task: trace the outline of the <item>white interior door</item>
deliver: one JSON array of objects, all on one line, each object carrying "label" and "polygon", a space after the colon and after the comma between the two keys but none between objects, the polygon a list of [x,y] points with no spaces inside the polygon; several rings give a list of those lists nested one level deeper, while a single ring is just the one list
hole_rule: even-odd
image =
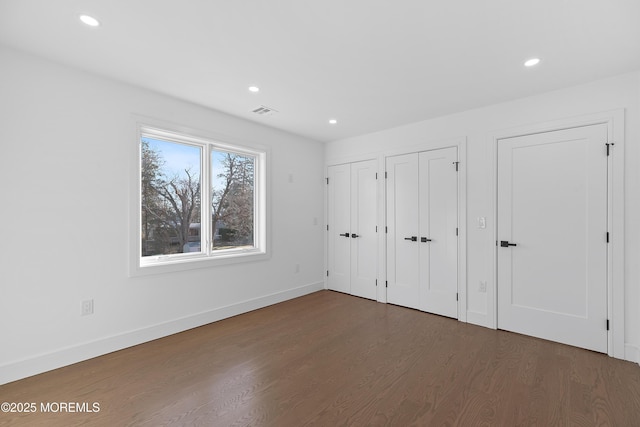
[{"label": "white interior door", "polygon": [[328,259],[327,266],[329,271],[327,281],[328,288],[337,291],[350,293],[350,280],[351,234],[350,227],[351,215],[350,211],[351,205],[351,170],[349,164],[332,166],[328,167],[328,192],[327,196],[328,202],[327,210],[328,214]]},{"label": "white interior door", "polygon": [[419,228],[418,153],[388,157],[386,161],[387,180],[386,184],[387,240],[387,301],[391,303],[413,308],[420,309],[419,270]]},{"label": "white interior door", "polygon": [[602,124],[499,140],[498,148],[498,327],[504,329],[602,352],[607,352],[606,320],[607,316],[607,161],[605,146],[607,139],[607,126]]},{"label": "white interior door", "polygon": [[420,308],[425,311],[454,318],[458,317],[457,287],[458,239],[457,233],[458,221],[458,212],[457,203],[458,191],[456,166],[457,158],[457,147],[452,147],[419,153],[420,225],[419,239],[420,251]]},{"label": "white interior door", "polygon": [[351,237],[351,278],[350,282],[351,294],[362,297],[372,299],[377,299],[376,281],[377,277],[377,169],[377,160],[369,160],[351,164],[351,225],[350,229]]}]

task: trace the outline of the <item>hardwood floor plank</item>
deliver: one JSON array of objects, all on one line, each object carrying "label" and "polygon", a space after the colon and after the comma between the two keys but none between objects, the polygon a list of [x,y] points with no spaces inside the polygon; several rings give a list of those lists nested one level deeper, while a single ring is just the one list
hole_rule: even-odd
[{"label": "hardwood floor plank", "polygon": [[0,426],[115,426],[202,425],[211,426],[608,426],[640,426],[640,366],[577,348],[503,331],[496,331],[421,312],[328,291],[323,291],[26,379],[0,386],[0,402],[99,402],[101,411],[92,413],[0,413]]}]

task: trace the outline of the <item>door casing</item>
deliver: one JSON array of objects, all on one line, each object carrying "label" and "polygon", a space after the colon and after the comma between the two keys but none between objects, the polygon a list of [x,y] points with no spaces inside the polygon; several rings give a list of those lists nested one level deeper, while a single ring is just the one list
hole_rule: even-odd
[{"label": "door casing", "polygon": [[493,163],[492,194],[493,220],[491,224],[493,229],[491,242],[486,243],[493,245],[493,277],[487,289],[487,304],[488,326],[497,329],[498,307],[497,299],[498,249],[495,245],[498,240],[497,208],[498,174],[498,143],[503,139],[596,124],[607,124],[608,142],[614,144],[610,148],[608,175],[608,228],[610,235],[610,245],[607,257],[608,269],[607,276],[608,316],[609,320],[608,343],[608,356],[625,359],[624,329],[624,303],[625,299],[624,292],[624,108],[600,113],[524,126],[496,132],[490,136],[492,143],[492,159]]}]

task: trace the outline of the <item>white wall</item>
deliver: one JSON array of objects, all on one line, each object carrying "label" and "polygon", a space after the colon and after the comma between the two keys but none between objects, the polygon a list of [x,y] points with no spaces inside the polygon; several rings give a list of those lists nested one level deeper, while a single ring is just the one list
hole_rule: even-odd
[{"label": "white wall", "polygon": [[[509,128],[536,124],[618,109],[625,108],[625,265],[625,358],[638,361],[638,345],[640,341],[640,227],[640,172],[640,73],[635,72],[608,79],[497,105],[490,106],[357,137],[332,142],[326,145],[326,162],[330,164],[345,159],[351,160],[394,150],[411,149],[419,145],[461,137],[467,139],[467,275],[468,321],[486,326],[492,326],[491,300],[495,286],[493,277],[495,241],[493,223],[493,189],[492,134]],[[487,217],[487,229],[477,229],[476,222],[477,217]],[[478,292],[479,281],[487,281],[491,289],[486,293]]]},{"label": "white wall", "polygon": [[[0,220],[0,384],[296,296],[323,288],[323,144],[140,89],[125,85],[0,47],[0,178],[2,198]],[[142,277],[128,278],[129,203],[131,144],[137,144],[133,113],[269,147],[271,151],[271,189],[272,257],[266,261]],[[94,315],[80,317],[81,300],[91,298],[96,302]],[[295,264],[300,264],[300,272],[295,274]]]}]

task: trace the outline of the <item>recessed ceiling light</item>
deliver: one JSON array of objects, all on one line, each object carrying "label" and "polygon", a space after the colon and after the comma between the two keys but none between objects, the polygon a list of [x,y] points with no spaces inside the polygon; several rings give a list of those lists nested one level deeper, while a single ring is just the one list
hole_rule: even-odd
[{"label": "recessed ceiling light", "polygon": [[527,67],[531,67],[536,65],[540,63],[540,59],[538,58],[532,58],[524,62],[524,65]]},{"label": "recessed ceiling light", "polygon": [[87,15],[80,15],[79,18],[83,23],[87,25],[92,27],[96,27],[100,26],[100,22],[95,18],[91,16]]},{"label": "recessed ceiling light", "polygon": [[256,93],[260,91],[259,87],[255,86],[251,86],[247,89],[251,92],[252,92]]},{"label": "recessed ceiling light", "polygon": [[330,119],[329,122],[331,124],[337,124],[337,120],[335,119]]}]

